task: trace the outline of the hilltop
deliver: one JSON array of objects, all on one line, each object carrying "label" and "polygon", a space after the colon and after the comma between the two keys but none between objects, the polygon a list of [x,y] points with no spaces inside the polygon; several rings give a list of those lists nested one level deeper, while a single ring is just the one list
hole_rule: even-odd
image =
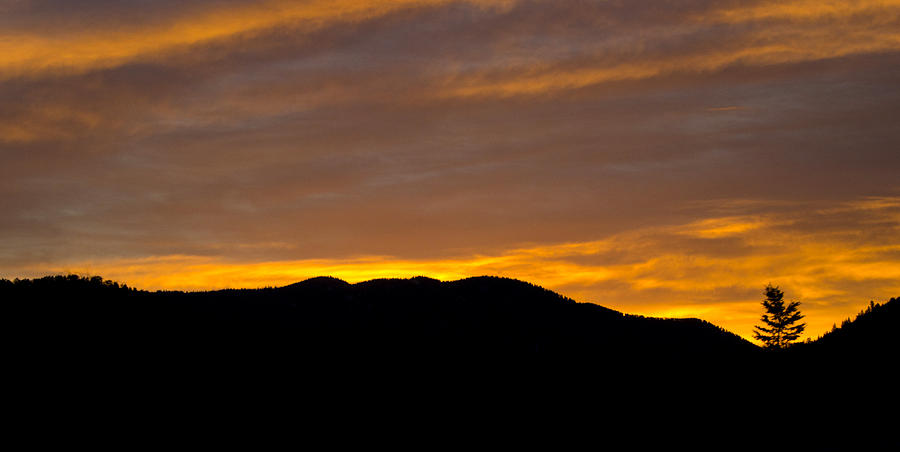
[{"label": "hilltop", "polygon": [[579,303],[543,288],[517,280],[493,277],[479,277],[447,282],[421,277],[406,279],[382,279],[350,284],[334,278],[315,278],[280,288],[225,290],[202,292],[148,292],[128,288],[101,278],[57,277],[3,283],[4,298],[18,309],[22,320],[40,333],[45,345],[52,350],[55,342],[64,347],[83,340],[91,342],[92,347],[112,353],[166,349],[172,354],[202,343],[207,356],[238,350],[266,353],[280,349],[315,356],[344,355],[426,359],[450,357],[479,359],[542,357],[578,357],[601,360],[636,358],[643,360],[722,359],[757,352],[757,347],[736,335],[699,319],[663,319],[629,315],[591,303]]}]

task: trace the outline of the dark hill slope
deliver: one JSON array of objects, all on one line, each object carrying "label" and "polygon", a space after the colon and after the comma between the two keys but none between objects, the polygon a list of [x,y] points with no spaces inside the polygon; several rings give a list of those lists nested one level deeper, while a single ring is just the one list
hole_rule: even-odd
[{"label": "dark hill slope", "polygon": [[18,328],[27,328],[28,335],[48,350],[80,348],[86,352],[122,355],[153,354],[176,356],[262,355],[395,357],[428,360],[438,358],[504,359],[522,357],[573,357],[600,362],[612,360],[722,360],[756,353],[758,347],[709,323],[695,319],[661,319],[627,315],[594,304],[578,303],[552,292],[521,281],[490,276],[446,282],[425,278],[375,280],[354,284],[331,278],[316,278],[280,288],[229,290],[189,293],[136,291],[98,278],[52,277],[3,283],[1,295]]},{"label": "dark hill slope", "polygon": [[856,362],[876,362],[892,363],[900,346],[900,298],[894,298],[883,304],[872,303],[853,320],[847,319],[841,325],[814,341],[797,345],[790,350],[792,354],[818,358],[828,358],[832,360],[852,360]]},{"label": "dark hill slope", "polygon": [[324,287],[317,283],[301,290],[296,287],[281,289],[290,291],[302,302],[298,307],[303,313],[299,318],[320,319],[314,323],[330,325],[331,332],[389,350],[423,346],[446,353],[517,355],[559,355],[588,353],[598,357],[631,354],[651,355],[672,357],[745,352],[756,349],[751,344],[708,323],[697,320],[666,320],[630,316],[593,304],[578,303],[552,292],[524,282],[502,278],[481,277],[449,282],[420,278],[408,280],[373,280],[349,286],[338,283]]}]

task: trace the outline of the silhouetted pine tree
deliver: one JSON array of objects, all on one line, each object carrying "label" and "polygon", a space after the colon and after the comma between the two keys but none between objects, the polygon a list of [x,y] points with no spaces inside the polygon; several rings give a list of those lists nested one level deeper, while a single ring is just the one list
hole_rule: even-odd
[{"label": "silhouetted pine tree", "polygon": [[798,311],[799,302],[795,301],[785,306],[783,299],[784,293],[776,286],[769,284],[764,291],[766,298],[762,303],[768,314],[762,315],[761,320],[767,326],[754,326],[754,337],[758,340],[762,341],[765,347],[771,349],[784,349],[792,342],[798,339],[806,327],[806,323],[793,325],[804,316]]}]

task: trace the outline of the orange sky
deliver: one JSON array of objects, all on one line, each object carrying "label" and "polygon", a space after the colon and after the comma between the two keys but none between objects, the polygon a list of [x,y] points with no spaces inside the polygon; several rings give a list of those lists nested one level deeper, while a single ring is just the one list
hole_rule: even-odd
[{"label": "orange sky", "polygon": [[103,0],[0,0],[0,200],[0,277],[12,278],[70,271],[100,275],[143,288],[199,289],[277,285],[327,273],[353,282],[378,277],[429,275],[444,280],[491,273],[526,280],[574,297],[634,314],[701,317],[747,337],[761,312],[762,287],[771,282],[802,303],[813,338],[874,301],[900,296],[900,132],[900,1],[713,1],[653,2],[470,0],[291,1],[173,0],[134,3]]}]

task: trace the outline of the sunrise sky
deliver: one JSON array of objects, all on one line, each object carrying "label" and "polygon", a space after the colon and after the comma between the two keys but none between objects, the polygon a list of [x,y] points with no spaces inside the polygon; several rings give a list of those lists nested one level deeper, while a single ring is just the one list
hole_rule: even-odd
[{"label": "sunrise sky", "polygon": [[500,275],[526,280],[573,298],[636,314],[703,318],[750,339],[767,282],[781,286],[788,299],[800,301],[813,339],[866,306],[900,294],[900,0],[827,1],[353,0],[304,1],[192,0],[0,0],[0,278],[32,277],[65,272],[98,275],[144,289],[199,289],[282,285],[329,274],[353,282],[382,277],[430,276],[446,280],[478,275]]}]

